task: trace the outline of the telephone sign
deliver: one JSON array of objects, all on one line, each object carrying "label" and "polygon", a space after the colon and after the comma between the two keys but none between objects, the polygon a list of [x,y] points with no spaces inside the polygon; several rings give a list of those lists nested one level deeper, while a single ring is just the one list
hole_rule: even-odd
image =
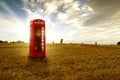
[{"label": "telephone sign", "polygon": [[41,21],[37,22],[34,22],[34,24],[44,24],[44,22],[39,22]]}]

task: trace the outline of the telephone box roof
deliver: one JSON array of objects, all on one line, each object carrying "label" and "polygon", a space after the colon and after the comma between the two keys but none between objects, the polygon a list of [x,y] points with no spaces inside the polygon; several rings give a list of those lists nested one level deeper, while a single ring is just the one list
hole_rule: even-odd
[{"label": "telephone box roof", "polygon": [[40,19],[34,19],[30,21],[39,21],[46,22],[44,20]]}]

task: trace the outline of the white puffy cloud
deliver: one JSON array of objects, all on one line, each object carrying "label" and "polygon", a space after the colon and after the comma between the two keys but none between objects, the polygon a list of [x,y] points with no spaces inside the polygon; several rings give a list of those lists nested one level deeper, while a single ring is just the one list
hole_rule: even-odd
[{"label": "white puffy cloud", "polygon": [[72,3],[74,1],[72,0],[64,0],[65,3]]}]

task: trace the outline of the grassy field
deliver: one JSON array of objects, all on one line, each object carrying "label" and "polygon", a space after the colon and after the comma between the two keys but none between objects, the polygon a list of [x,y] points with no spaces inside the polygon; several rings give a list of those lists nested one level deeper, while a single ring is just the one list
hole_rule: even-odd
[{"label": "grassy field", "polygon": [[19,44],[15,43],[10,43],[8,44],[0,44],[0,80],[120,80],[120,46],[112,45],[94,45],[66,44],[47,44],[47,55],[45,59],[35,59],[29,58],[29,45],[24,43]]}]

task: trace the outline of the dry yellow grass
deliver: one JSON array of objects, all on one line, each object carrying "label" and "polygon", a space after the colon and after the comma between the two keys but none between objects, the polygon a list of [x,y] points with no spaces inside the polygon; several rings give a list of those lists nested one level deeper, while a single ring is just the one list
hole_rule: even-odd
[{"label": "dry yellow grass", "polygon": [[45,59],[35,59],[29,58],[29,45],[27,44],[20,44],[13,43],[9,44],[0,44],[0,80],[120,80],[120,46],[112,45],[89,45],[71,44],[47,44],[47,55]]}]

